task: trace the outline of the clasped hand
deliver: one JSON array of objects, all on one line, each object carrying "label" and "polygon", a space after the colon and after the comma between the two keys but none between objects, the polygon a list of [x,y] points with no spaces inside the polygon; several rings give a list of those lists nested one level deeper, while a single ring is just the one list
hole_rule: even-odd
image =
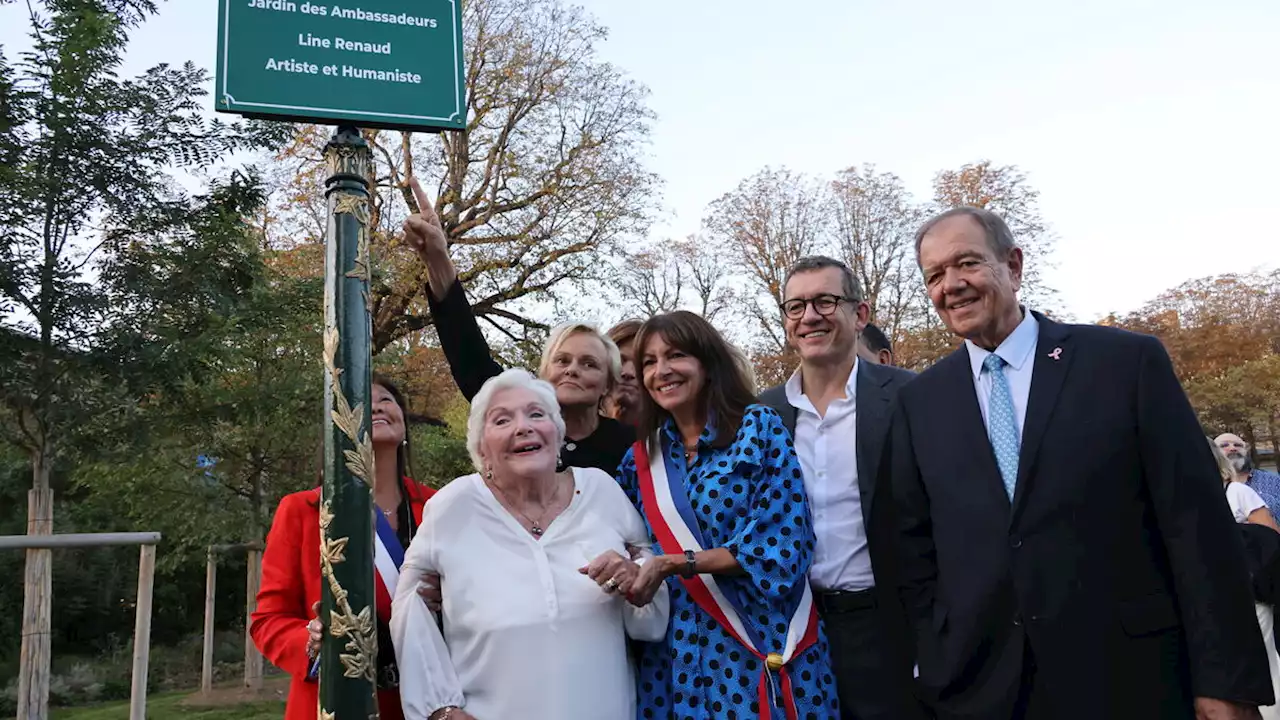
[{"label": "clasped hand", "polygon": [[319,655],[323,633],[323,624],[319,618],[321,602],[317,601],[312,605],[312,619],[307,622],[308,638],[306,649],[308,657],[313,658]]},{"label": "clasped hand", "polygon": [[[610,549],[598,556],[586,566],[579,568],[579,572],[597,583],[606,594],[620,594],[637,607],[643,607],[650,603],[665,577],[656,561],[652,559],[642,565]],[[440,613],[442,606],[442,595],[439,575],[426,575],[417,591],[419,595],[433,612]],[[639,555],[634,550],[632,555]]]},{"label": "clasped hand", "polygon": [[606,594],[620,594],[624,596],[629,596],[633,588],[633,584],[640,572],[640,566],[629,558],[625,558],[615,551],[609,549],[578,571],[597,583]]}]

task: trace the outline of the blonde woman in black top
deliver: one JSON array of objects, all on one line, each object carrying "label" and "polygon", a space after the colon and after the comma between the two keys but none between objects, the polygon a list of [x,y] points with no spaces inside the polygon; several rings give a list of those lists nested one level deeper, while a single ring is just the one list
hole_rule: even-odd
[{"label": "blonde woman in black top", "polygon": [[[565,442],[559,453],[562,467],[596,467],[613,475],[634,438],[633,429],[600,413],[603,401],[620,382],[622,364],[617,344],[590,324],[570,323],[554,329],[543,352],[538,376],[554,385],[566,427]],[[470,402],[486,381],[505,370],[494,359],[464,292],[448,250],[448,242],[432,203],[414,176],[409,181],[420,210],[405,221],[406,242],[428,268],[428,300],[441,345],[458,388]]]}]

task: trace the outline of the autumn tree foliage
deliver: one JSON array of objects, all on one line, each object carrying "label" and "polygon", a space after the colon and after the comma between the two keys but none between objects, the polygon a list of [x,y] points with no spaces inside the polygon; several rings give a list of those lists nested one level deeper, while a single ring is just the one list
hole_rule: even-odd
[{"label": "autumn tree foliage", "polygon": [[930,199],[914,198],[899,176],[871,165],[850,165],[826,180],[783,169],[764,168],[709,205],[703,223],[705,242],[731,271],[727,286],[739,281],[744,291],[729,304],[752,328],[750,347],[761,378],[776,378],[784,367],[794,367],[795,357],[787,350],[780,308],[786,271],[795,260],[806,255],[825,254],[845,261],[853,270],[872,309],[872,319],[892,339],[899,364],[921,370],[956,348],[957,340],[938,320],[923,288],[914,241],[917,230],[929,215],[964,204],[992,209],[1005,217],[1029,259],[1023,293],[1028,304],[1051,314],[1058,312],[1056,293],[1043,282],[1043,271],[1051,265],[1055,236],[1038,208],[1039,194],[1020,167],[984,160],[936,173]]},{"label": "autumn tree foliage", "polygon": [[1280,270],[1266,274],[1231,274],[1191,280],[1158,296],[1134,313],[1106,318],[1103,323],[1157,336],[1169,351],[1177,372],[1209,433],[1233,431],[1255,444],[1261,441],[1275,446],[1280,432]]},{"label": "autumn tree foliage", "polygon": [[921,280],[915,261],[913,237],[925,215],[925,209],[914,202],[898,176],[887,172],[878,172],[874,166],[851,166],[838,172],[830,185],[835,246],[859,279],[866,298],[873,309],[875,321],[890,338],[919,324],[928,309],[923,302]]},{"label": "autumn tree foliage", "polygon": [[[554,0],[474,0],[463,8],[468,124],[462,131],[430,135],[368,130],[364,135],[375,160],[370,220],[375,270],[372,302],[374,352],[431,326],[424,296],[424,274],[410,254],[399,251],[401,220],[417,209],[406,182],[413,173],[431,190],[465,288],[479,317],[489,327],[513,341],[537,340],[550,324],[532,308],[606,278],[624,239],[644,237],[659,181],[641,163],[653,116],[647,105],[648,90],[596,55],[608,31],[582,9]],[[325,130],[304,126],[283,158],[292,172],[281,179],[270,220],[280,242],[317,242],[323,230],[321,151],[328,137]]]},{"label": "autumn tree foliage", "polygon": [[1057,239],[1039,210],[1039,192],[1031,185],[1025,172],[1013,165],[1000,166],[988,159],[939,172],[934,179],[933,210],[943,210],[966,205],[987,209],[999,214],[1009,227],[1015,240],[1029,260],[1024,266],[1021,294],[1022,301],[1051,316],[1061,308],[1058,292],[1047,284],[1044,272],[1053,267],[1053,250]]},{"label": "autumn tree foliage", "polygon": [[733,265],[751,290],[739,305],[740,311],[754,322],[760,341],[766,352],[776,353],[785,350],[786,344],[782,323],[783,285],[788,268],[799,258],[824,251],[829,243],[830,205],[819,181],[785,169],[767,168],[740,183],[737,188],[711,203],[703,223],[708,241],[725,253],[725,261]]}]

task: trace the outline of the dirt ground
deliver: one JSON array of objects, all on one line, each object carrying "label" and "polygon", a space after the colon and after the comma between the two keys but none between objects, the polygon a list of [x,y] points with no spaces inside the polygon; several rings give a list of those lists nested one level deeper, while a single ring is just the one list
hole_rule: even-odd
[{"label": "dirt ground", "polygon": [[226,684],[215,685],[210,695],[206,696],[197,691],[182,700],[178,705],[194,708],[217,707],[269,700],[278,700],[282,702],[287,698],[289,686],[289,676],[279,675],[264,678],[262,690],[257,693],[244,688],[240,681]]}]

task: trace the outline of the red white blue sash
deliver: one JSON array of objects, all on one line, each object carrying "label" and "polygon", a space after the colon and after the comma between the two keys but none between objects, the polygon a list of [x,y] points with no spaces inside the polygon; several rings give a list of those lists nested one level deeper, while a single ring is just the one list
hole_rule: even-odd
[{"label": "red white blue sash", "polygon": [[385,593],[388,609],[395,594],[399,576],[399,570],[404,560],[405,551],[396,533],[383,513],[375,509],[374,563],[376,571],[375,575],[382,589],[378,599]]},{"label": "red white blue sash", "polygon": [[[404,560],[405,550],[385,515],[374,507],[375,523],[374,547],[375,581],[375,615],[382,622],[388,621],[398,581],[399,570]],[[319,675],[320,658],[318,654],[310,663],[307,680],[317,680]]]},{"label": "red white blue sash", "polygon": [[[787,720],[797,720],[798,714],[787,667],[792,660],[817,642],[819,616],[806,578],[800,601],[789,623],[786,644],[780,651],[764,647],[758,633],[743,619],[750,616],[742,608],[743,603],[728,586],[722,588],[711,574],[680,579],[692,599],[747,650],[763,663],[759,686],[759,703],[761,720],[770,720],[772,713],[770,670],[778,672],[781,683],[781,692]],[[650,460],[644,441],[637,441],[634,446],[637,474],[646,517],[663,551],[672,554],[681,554],[688,550],[697,552],[707,549],[701,529],[682,483],[682,473],[664,452]]]}]

